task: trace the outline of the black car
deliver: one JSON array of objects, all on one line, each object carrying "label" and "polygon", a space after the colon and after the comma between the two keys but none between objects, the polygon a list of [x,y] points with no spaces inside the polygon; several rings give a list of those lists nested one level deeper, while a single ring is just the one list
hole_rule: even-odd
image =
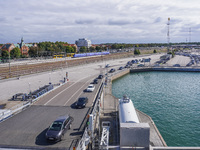
[{"label": "black car", "polygon": [[104,68],[107,68],[111,66],[108,64],[104,66],[106,67]]},{"label": "black car", "polygon": [[88,102],[88,98],[86,97],[80,97],[76,103],[76,108],[81,108],[85,107]]},{"label": "black car", "polygon": [[125,67],[126,68],[130,68],[130,65],[127,64]]},{"label": "black car", "polygon": [[103,77],[103,75],[101,73],[98,77],[98,79],[102,79]]},{"label": "black car", "polygon": [[98,79],[94,79],[93,84],[98,84]]},{"label": "black car", "polygon": [[115,72],[115,69],[113,68],[108,72],[111,73]]},{"label": "black car", "polygon": [[61,141],[64,136],[64,134],[65,134],[67,130],[71,128],[71,126],[73,119],[71,116],[67,115],[66,116],[62,116],[55,120],[48,129],[46,133],[46,139],[50,141],[56,141],[54,142]]},{"label": "black car", "polygon": [[119,70],[123,70],[125,68],[123,67],[119,67]]}]

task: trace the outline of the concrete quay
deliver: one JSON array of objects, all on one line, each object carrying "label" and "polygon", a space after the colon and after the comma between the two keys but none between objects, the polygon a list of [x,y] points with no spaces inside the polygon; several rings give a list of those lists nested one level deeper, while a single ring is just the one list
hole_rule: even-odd
[{"label": "concrete quay", "polygon": [[[109,142],[110,149],[117,149],[117,147],[112,147],[118,145],[119,145],[119,141],[120,137],[119,132],[119,127],[118,108],[118,98],[114,97],[112,94],[112,81],[125,75],[131,72],[129,71],[131,70],[125,70],[118,73],[113,74],[113,75],[108,77],[107,82],[104,89],[104,98],[101,115],[100,118],[100,122],[105,121],[110,121],[111,123],[110,131]],[[148,123],[150,127],[150,146],[162,147],[166,147],[167,146],[164,140],[161,135],[152,119],[149,116],[142,112],[138,110],[136,110],[138,116],[141,123]]]},{"label": "concrete quay", "polygon": [[[110,133],[111,133],[109,144],[109,149],[120,149],[119,144],[120,143],[119,139],[120,139],[119,131],[118,106],[118,98],[114,97],[112,94],[112,81],[121,77],[129,73],[137,72],[154,71],[177,71],[187,72],[185,71],[192,72],[199,72],[200,70],[199,68],[195,67],[189,67],[191,68],[186,67],[178,68],[167,67],[163,68],[162,67],[158,68],[132,68],[129,70],[125,70],[120,72],[114,73],[110,76],[108,77],[107,84],[104,89],[104,99],[102,111],[101,116],[101,122],[104,121],[110,121],[111,123]],[[168,147],[161,135],[154,122],[151,117],[144,113],[136,109],[136,112],[138,116],[141,123],[148,123],[150,127],[150,145],[149,150],[200,150],[200,147]],[[142,150],[142,148],[138,148],[136,149],[141,149]],[[128,150],[128,149],[129,148],[125,149]],[[132,148],[135,149],[137,148]]]}]

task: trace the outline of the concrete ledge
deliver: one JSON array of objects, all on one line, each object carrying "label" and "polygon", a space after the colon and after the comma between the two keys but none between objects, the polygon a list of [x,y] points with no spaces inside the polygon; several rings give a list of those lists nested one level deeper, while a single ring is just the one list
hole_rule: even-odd
[{"label": "concrete ledge", "polygon": [[130,73],[138,72],[142,72],[155,71],[159,71],[174,72],[200,72],[200,68],[189,68],[183,67],[185,68],[181,67],[154,67],[156,68],[148,67],[144,67],[140,68],[132,68],[130,69]]}]

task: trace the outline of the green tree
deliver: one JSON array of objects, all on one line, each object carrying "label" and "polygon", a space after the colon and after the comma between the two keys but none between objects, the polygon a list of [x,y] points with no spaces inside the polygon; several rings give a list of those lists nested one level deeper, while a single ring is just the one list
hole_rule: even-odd
[{"label": "green tree", "polygon": [[9,52],[5,50],[3,50],[2,53],[2,58],[4,59],[8,59],[9,57]]},{"label": "green tree", "polygon": [[94,52],[95,50],[95,48],[91,46],[89,49],[90,52]]},{"label": "green tree", "polygon": [[96,46],[96,51],[99,52],[101,51],[101,47],[100,46]]},{"label": "green tree", "polygon": [[73,47],[69,46],[65,46],[66,52],[67,53],[74,53],[75,52]]},{"label": "green tree", "polygon": [[11,50],[10,54],[11,58],[19,58],[21,54],[21,52],[19,48],[17,47],[16,47],[12,50]]},{"label": "green tree", "polygon": [[80,53],[83,53],[87,52],[87,48],[83,46],[83,48],[82,46],[79,50]]},{"label": "green tree", "polygon": [[135,49],[134,52],[135,55],[139,55],[140,53],[141,52],[137,49]]},{"label": "green tree", "polygon": [[38,48],[36,47],[30,47],[29,51],[28,52],[30,57],[37,57],[38,52]]},{"label": "green tree", "polygon": [[157,53],[158,52],[154,49],[153,53]]}]

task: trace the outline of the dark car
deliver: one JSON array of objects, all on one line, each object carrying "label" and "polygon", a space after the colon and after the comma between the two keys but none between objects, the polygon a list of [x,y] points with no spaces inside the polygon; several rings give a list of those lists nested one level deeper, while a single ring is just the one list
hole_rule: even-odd
[{"label": "dark car", "polygon": [[115,69],[113,68],[108,72],[111,73],[115,72]]},{"label": "dark car", "polygon": [[62,116],[55,120],[48,129],[46,133],[46,139],[50,141],[56,141],[54,142],[61,141],[64,136],[64,134],[65,134],[67,130],[71,128],[71,126],[73,119],[71,116],[67,115],[66,116]]},{"label": "dark car", "polygon": [[126,68],[130,68],[130,65],[127,64],[125,67]]},{"label": "dark car", "polygon": [[108,64],[106,64],[105,67],[106,68],[110,67],[110,65]]},{"label": "dark car", "polygon": [[76,108],[81,108],[85,107],[88,102],[88,98],[86,97],[80,97],[77,102],[76,104]]},{"label": "dark car", "polygon": [[98,79],[94,79],[93,82],[93,84],[98,84]]},{"label": "dark car", "polygon": [[119,70],[123,70],[125,68],[123,67],[119,67]]},{"label": "dark car", "polygon": [[102,79],[103,77],[103,75],[101,73],[98,77],[98,79]]}]

